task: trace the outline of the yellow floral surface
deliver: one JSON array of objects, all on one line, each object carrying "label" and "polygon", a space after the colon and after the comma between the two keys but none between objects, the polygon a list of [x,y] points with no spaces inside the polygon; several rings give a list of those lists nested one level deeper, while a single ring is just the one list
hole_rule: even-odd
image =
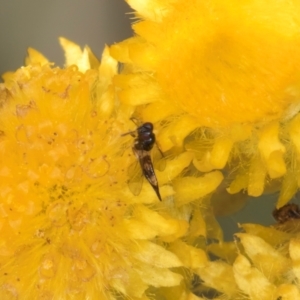
[{"label": "yellow floral surface", "polygon": [[[279,192],[278,209],[289,202],[299,188],[300,122],[300,3],[295,1],[237,0],[188,1],[180,0],[128,0],[138,19],[133,23],[134,37],[105,48],[99,61],[88,47],[83,48],[63,38],[59,39],[67,58],[65,68],[56,67],[35,49],[29,49],[24,68],[3,75],[4,82],[0,86],[0,299],[24,299],[195,300],[200,299],[237,300],[244,299],[267,300],[300,300],[299,281],[300,244],[298,214],[291,212],[286,221],[272,227],[243,223],[233,242],[224,242],[222,230],[215,219],[215,215],[225,215],[238,211],[245,203],[248,195],[257,197],[270,192]],[[129,183],[133,175],[130,171],[137,160],[132,151],[133,137],[127,133],[137,129],[132,119],[142,122],[153,122],[158,147],[164,153],[157,163],[165,163],[164,169],[155,168],[162,199],[158,199],[151,186],[145,180],[139,195],[132,194]]]}]

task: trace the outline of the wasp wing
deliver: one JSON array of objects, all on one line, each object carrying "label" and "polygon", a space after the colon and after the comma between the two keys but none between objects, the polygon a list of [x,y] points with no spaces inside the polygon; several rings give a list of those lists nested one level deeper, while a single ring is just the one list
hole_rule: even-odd
[{"label": "wasp wing", "polygon": [[166,159],[163,154],[158,145],[156,144],[153,148],[152,152],[153,162],[154,168],[162,172],[165,169],[166,165]]},{"label": "wasp wing", "polygon": [[128,168],[128,175],[129,179],[128,182],[128,186],[133,195],[137,196],[138,195],[140,194],[142,188],[143,180],[143,174],[140,166],[139,159],[139,157],[136,161],[131,164]]}]

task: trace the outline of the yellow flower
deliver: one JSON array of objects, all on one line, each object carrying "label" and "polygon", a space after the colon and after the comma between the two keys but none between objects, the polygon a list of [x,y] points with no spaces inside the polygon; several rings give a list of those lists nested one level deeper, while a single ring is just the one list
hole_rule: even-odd
[{"label": "yellow flower", "polygon": [[[276,244],[257,233],[238,233],[239,243],[222,243],[222,233],[210,212],[211,208],[216,213],[223,215],[236,211],[245,203],[245,193],[256,197],[268,192],[280,191],[277,207],[281,207],[293,197],[300,185],[300,100],[300,36],[300,3],[286,0],[274,2],[266,0],[234,1],[215,0],[211,1],[157,0],[128,0],[138,20],[132,26],[137,35],[109,48],[111,55],[123,64],[122,72],[114,77],[113,82],[116,86],[119,99],[124,105],[135,106],[134,114],[144,120],[153,122],[158,129],[157,141],[168,158],[168,169],[162,174],[158,174],[161,184],[167,183],[166,175],[171,172],[171,166],[180,165],[179,159],[185,156],[190,158],[184,166],[184,171],[173,177],[174,203],[183,209],[189,209],[190,217],[189,230],[184,238],[171,244],[170,248],[180,259],[189,271],[191,284],[188,288],[200,297],[208,293],[213,299],[300,299],[299,289],[296,283],[298,279],[297,234],[288,238],[283,245],[277,242],[286,234],[278,230],[268,229],[267,237],[273,233]],[[208,259],[207,251],[221,259],[212,262]],[[204,239],[221,242],[205,244]],[[186,243],[180,244],[183,239]]]},{"label": "yellow flower", "polygon": [[[218,299],[250,299],[261,300],[300,299],[299,289],[296,283],[299,279],[299,244],[297,230],[290,230],[291,222],[276,228],[266,228],[259,225],[244,224],[235,242],[224,243],[221,229],[214,214],[224,215],[237,210],[246,202],[244,191],[253,196],[259,196],[266,192],[280,190],[278,208],[288,202],[300,186],[300,130],[299,39],[300,6],[297,2],[258,0],[242,1],[128,0],[140,20],[133,25],[136,36],[105,49],[100,63],[87,46],[83,51],[78,46],[64,39],[60,40],[66,55],[66,67],[62,69],[52,66],[44,56],[31,48],[24,68],[4,75],[5,81],[0,87],[0,153],[2,160],[0,171],[0,264],[1,268],[0,295],[9,299],[137,299],[193,300],[209,298]],[[149,184],[144,184],[140,195],[134,196],[127,185],[132,176],[128,172],[136,159],[132,152],[133,136],[123,134],[136,129],[132,117],[144,122],[153,122],[159,148],[164,154],[165,170],[156,172],[163,201],[159,201]],[[210,254],[219,259],[210,260]]]},{"label": "yellow flower", "polygon": [[179,146],[193,154],[192,160],[194,168],[200,172],[209,172],[213,170],[226,168],[228,175],[228,193],[235,194],[247,190],[249,195],[258,196],[267,190],[281,189],[278,206],[284,205],[293,195],[299,186],[300,179],[298,163],[300,151],[299,138],[299,129],[300,88],[299,83],[300,55],[299,22],[300,4],[296,2],[282,1],[276,2],[252,0],[247,2],[234,0],[229,2],[221,0],[208,1],[150,1],[128,0],[129,4],[136,10],[136,16],[140,19],[132,26],[137,35],[111,47],[111,54],[125,65],[123,73],[115,77],[114,82],[120,89],[118,95],[122,103],[138,106],[136,110],[144,119],[156,122],[164,120],[164,126],[157,137],[164,152]]},{"label": "yellow flower", "polygon": [[187,217],[169,213],[166,204],[159,202],[149,185],[145,184],[140,197],[134,197],[127,186],[127,167],[136,160],[132,153],[132,136],[120,136],[133,127],[129,119],[133,109],[118,102],[111,79],[117,72],[117,63],[109,54],[108,48],[104,49],[101,65],[87,47],[82,52],[79,47],[64,39],[60,39],[66,53],[66,69],[55,68],[37,51],[30,49],[26,67],[22,67],[14,73],[5,74],[5,83],[1,85],[0,136],[1,165],[0,170],[0,264],[1,268],[0,291],[1,299],[116,299],[122,296],[131,299],[147,299],[146,291],[150,285],[154,288],[178,286],[182,280],[182,275],[169,269],[182,266],[180,259],[166,248],[167,244],[184,235],[187,229]]}]

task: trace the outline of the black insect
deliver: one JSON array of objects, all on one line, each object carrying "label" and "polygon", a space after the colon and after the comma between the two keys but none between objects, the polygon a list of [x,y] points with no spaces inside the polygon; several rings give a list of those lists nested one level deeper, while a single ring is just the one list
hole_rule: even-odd
[{"label": "black insect", "polygon": [[298,205],[293,203],[289,203],[278,209],[275,209],[273,212],[273,217],[275,218],[278,223],[282,224],[290,220],[300,219],[300,210]]},{"label": "black insect", "polygon": [[[155,173],[151,157],[151,151],[156,142],[155,135],[153,132],[153,123],[147,122],[139,126],[138,126],[136,130],[123,134],[123,136],[129,134],[135,138],[133,148],[132,146],[133,151],[137,158],[139,162],[141,171],[156,193],[156,194],[161,202],[161,196],[159,190],[158,182]],[[131,166],[129,171],[130,177],[128,184],[131,191],[134,195],[138,195],[140,193],[142,186],[142,178],[141,173],[137,171],[136,163],[133,167]],[[134,123],[136,124],[133,118]]]}]

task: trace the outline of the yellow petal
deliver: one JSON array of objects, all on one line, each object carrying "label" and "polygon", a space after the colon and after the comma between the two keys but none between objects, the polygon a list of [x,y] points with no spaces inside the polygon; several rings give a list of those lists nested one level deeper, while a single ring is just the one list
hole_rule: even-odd
[{"label": "yellow petal", "polygon": [[281,274],[285,273],[290,267],[290,263],[288,259],[281,254],[280,252],[275,250],[272,246],[267,243],[262,239],[254,235],[240,233],[236,235],[240,240],[248,257],[250,258],[254,266],[258,269],[271,281],[272,281]]},{"label": "yellow petal", "polygon": [[273,284],[270,283],[266,276],[257,269],[251,266],[250,262],[243,255],[239,255],[233,265],[233,271],[235,280],[239,288],[244,293],[249,296],[253,300],[268,300],[273,299],[273,295],[275,294],[276,288]]},{"label": "yellow petal", "polygon": [[238,289],[236,284],[232,267],[224,262],[220,261],[213,262],[208,262],[204,267],[197,270],[196,272],[204,282],[208,286],[214,288],[219,291],[232,297],[238,293]]},{"label": "yellow petal", "polygon": [[162,129],[159,133],[157,137],[160,146],[162,151],[166,151],[172,148],[173,147],[181,147],[183,143],[185,137],[191,132],[199,126],[199,125],[196,119],[192,117],[188,116],[182,116],[177,120],[176,120],[169,125],[169,126]]},{"label": "yellow petal", "polygon": [[214,255],[221,258],[226,261],[230,263],[233,263],[236,258],[238,254],[236,252],[237,248],[235,243],[233,242],[224,242],[220,243],[213,243],[209,245],[208,246],[207,250]]},{"label": "yellow petal", "polygon": [[144,206],[136,206],[134,211],[134,215],[136,219],[141,221],[146,224],[150,227],[157,232],[158,235],[164,238],[169,239],[174,239],[184,235],[188,227],[188,223],[183,220],[178,220],[165,216],[165,217],[156,212],[149,209]]},{"label": "yellow petal", "polygon": [[89,54],[87,49],[84,49],[84,51],[81,50],[80,46],[64,38],[60,38],[59,41],[65,52],[66,66],[76,65],[79,69],[79,71],[84,72],[87,70],[91,68],[91,67],[89,59]]},{"label": "yellow petal", "polygon": [[139,299],[143,299],[140,297],[142,297],[144,293],[148,286],[146,283],[144,283],[139,273],[134,270],[129,270],[126,275],[124,273],[124,276],[128,276],[134,280],[127,282],[122,279],[124,278],[113,278],[110,282],[111,286],[118,291],[124,294],[125,295],[132,297],[136,297]]},{"label": "yellow petal", "polygon": [[283,244],[290,240],[292,236],[292,234],[278,230],[273,227],[267,227],[257,224],[242,224],[241,227],[245,232],[255,236],[259,237],[265,241],[267,243],[275,247],[281,244]]},{"label": "yellow petal", "polygon": [[217,169],[219,169],[224,168],[225,164],[226,164],[233,145],[233,140],[229,138],[222,138],[216,140],[212,150],[211,155],[210,161],[212,166]]},{"label": "yellow petal", "polygon": [[252,159],[250,163],[250,167],[248,176],[248,195],[256,197],[261,196],[264,190],[265,180],[267,173],[267,171],[263,162],[260,157],[261,156],[255,155]]},{"label": "yellow petal", "polygon": [[283,206],[289,202],[293,197],[296,193],[298,189],[297,172],[294,172],[296,171],[289,169],[291,170],[288,170],[283,179],[283,180],[281,188],[280,193],[276,207],[279,208]]},{"label": "yellow petal", "polygon": [[285,153],[285,149],[284,145],[280,142],[278,137],[279,133],[279,125],[277,122],[273,122],[265,126],[261,131],[259,140],[258,147],[263,158],[266,164],[269,174],[271,178],[276,178],[280,177],[286,173],[286,169],[285,164],[283,158],[283,154]]},{"label": "yellow petal", "polygon": [[169,250],[176,254],[176,255],[182,262],[185,267],[194,269],[204,267],[208,263],[208,259],[206,254],[204,250],[195,248],[186,244],[181,241],[176,241],[170,245]]},{"label": "yellow petal", "polygon": [[223,180],[223,176],[221,172],[216,171],[204,175],[204,176],[198,178],[192,177],[184,177],[175,181],[174,182],[174,187],[176,194],[175,193],[176,199],[176,204],[179,206],[186,204],[194,200],[198,199],[207,195],[216,189]]},{"label": "yellow petal", "polygon": [[197,237],[201,236],[206,237],[207,228],[206,227],[206,223],[202,213],[201,214],[201,210],[198,208],[193,211],[193,217],[191,221],[190,220],[189,232],[189,236],[196,237]]},{"label": "yellow petal", "polygon": [[143,266],[145,267],[141,268],[137,265],[137,271],[144,282],[155,287],[157,287],[164,286],[162,287],[174,286],[179,285],[182,279],[182,276],[166,269],[164,269],[153,267]]},{"label": "yellow petal", "polygon": [[28,55],[25,59],[25,65],[36,64],[38,63],[42,65],[49,63],[48,59],[42,54],[36,50],[32,48],[28,48],[27,53],[28,51]]},{"label": "yellow petal", "polygon": [[178,267],[182,266],[182,262],[178,259],[178,257],[169,251],[160,246],[150,242],[146,242],[140,241],[136,243],[137,250],[135,254],[133,254],[135,258],[143,262],[145,262],[159,268],[171,268]]},{"label": "yellow petal", "polygon": [[157,174],[158,180],[160,184],[164,184],[169,182],[178,176],[190,163],[193,157],[193,154],[189,152],[183,152],[168,163],[164,171],[160,172],[158,170]]},{"label": "yellow petal", "polygon": [[124,224],[123,225],[126,230],[127,230],[128,234],[129,237],[133,239],[151,239],[158,235],[158,232],[149,226],[142,222],[135,220],[124,220]]}]

